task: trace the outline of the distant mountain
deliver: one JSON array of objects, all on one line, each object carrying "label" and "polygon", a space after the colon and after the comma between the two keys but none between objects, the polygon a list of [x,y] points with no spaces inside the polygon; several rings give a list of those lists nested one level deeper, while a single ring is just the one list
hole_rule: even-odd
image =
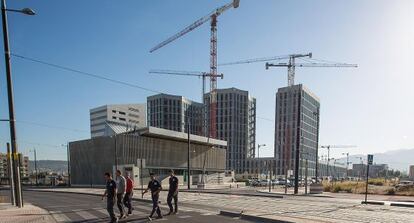
[{"label": "distant mountain", "polygon": [[[392,169],[399,170],[403,172],[408,172],[409,165],[414,165],[414,149],[399,149],[401,150],[386,151],[388,152],[372,154],[374,155],[374,163],[379,164],[388,164],[389,168]],[[349,156],[349,162],[353,163],[354,164],[359,163],[361,162],[359,157],[363,157],[364,161],[365,164],[367,156],[368,155],[364,155],[360,154],[361,155],[355,155]],[[346,158],[341,158],[340,161],[344,163],[346,163]]]},{"label": "distant mountain", "polygon": [[[37,163],[37,167],[39,172],[47,171],[48,172],[67,172],[67,161],[55,160],[38,160]],[[35,168],[35,162],[31,160],[29,162],[29,169],[31,173]]]}]

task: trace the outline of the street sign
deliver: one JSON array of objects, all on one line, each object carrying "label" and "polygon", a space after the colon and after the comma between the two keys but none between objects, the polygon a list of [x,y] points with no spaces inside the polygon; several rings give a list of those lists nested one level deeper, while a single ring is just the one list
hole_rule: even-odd
[{"label": "street sign", "polygon": [[368,154],[368,160],[367,158],[368,162],[368,165],[372,165],[373,163],[373,155],[372,154]]}]

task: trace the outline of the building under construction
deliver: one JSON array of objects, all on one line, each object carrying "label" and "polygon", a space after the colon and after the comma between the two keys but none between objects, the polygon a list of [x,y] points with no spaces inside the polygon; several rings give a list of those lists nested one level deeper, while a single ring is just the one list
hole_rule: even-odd
[{"label": "building under construction", "polygon": [[306,160],[308,164],[308,176],[315,176],[317,156],[319,127],[319,116],[320,102],[317,96],[304,86],[301,84],[280,88],[279,87],[276,97],[275,130],[275,145],[276,175],[286,175],[289,171],[296,176],[302,175],[305,176]]}]

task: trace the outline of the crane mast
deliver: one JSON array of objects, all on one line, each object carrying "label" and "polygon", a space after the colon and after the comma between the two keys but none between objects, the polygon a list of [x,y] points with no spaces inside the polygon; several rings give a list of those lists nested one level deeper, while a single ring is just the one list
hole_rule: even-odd
[{"label": "crane mast", "polygon": [[233,0],[232,2],[222,6],[214,10],[207,15],[197,20],[193,23],[178,33],[172,36],[166,40],[160,43],[151,49],[150,50],[151,53],[177,39],[200,26],[211,19],[210,50],[210,112],[209,136],[215,138],[217,137],[216,131],[217,101],[217,95],[216,91],[217,87],[217,17],[227,10],[231,8],[238,8],[239,6],[240,0]]}]

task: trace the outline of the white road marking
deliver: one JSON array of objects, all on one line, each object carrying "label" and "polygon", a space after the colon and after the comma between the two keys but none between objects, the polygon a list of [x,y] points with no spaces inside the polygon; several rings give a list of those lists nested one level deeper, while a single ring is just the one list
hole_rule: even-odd
[{"label": "white road marking", "polygon": [[84,211],[78,211],[80,212],[76,212],[76,213],[86,220],[94,219],[98,219],[98,217],[88,212]]},{"label": "white road marking", "polygon": [[193,216],[187,215],[181,215],[183,216],[179,216],[177,217],[183,219],[187,218],[191,218]]},{"label": "white road marking", "polygon": [[52,214],[53,218],[58,222],[71,222],[71,221],[66,215],[62,214]]}]

